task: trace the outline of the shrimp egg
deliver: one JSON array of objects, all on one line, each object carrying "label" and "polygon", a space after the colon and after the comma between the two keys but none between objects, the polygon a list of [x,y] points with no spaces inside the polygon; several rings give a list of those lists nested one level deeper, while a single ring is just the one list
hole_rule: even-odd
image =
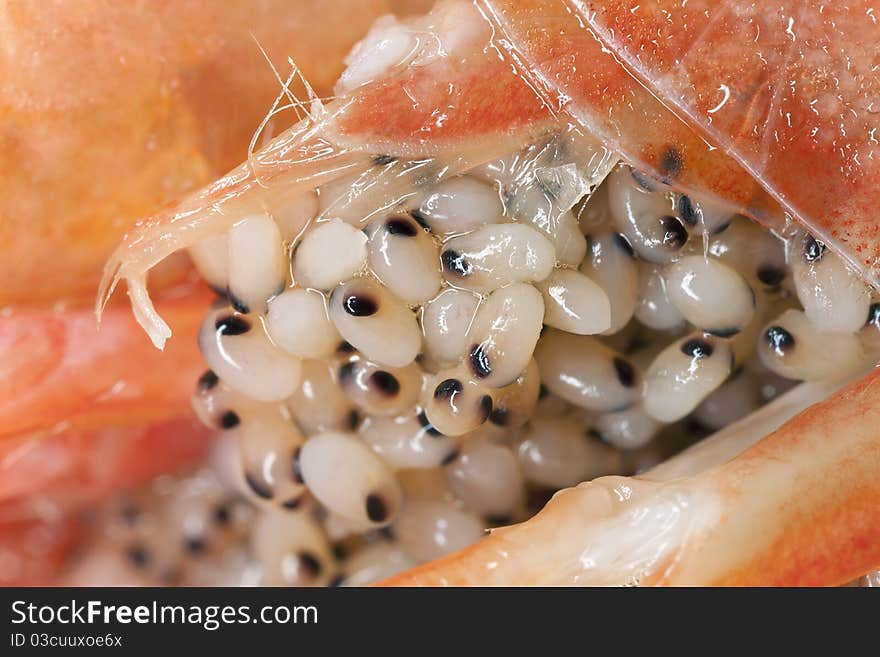
[{"label": "shrimp egg", "polygon": [[361,270],[367,258],[367,237],[362,231],[338,219],[316,224],[312,230],[308,231],[292,252],[292,270],[294,280],[299,287],[328,291]]},{"label": "shrimp egg", "polygon": [[302,362],[300,384],[294,394],[286,400],[286,404],[295,417],[297,423],[305,433],[310,434],[334,431],[347,431],[354,430],[360,422],[360,414],[348,395],[344,392],[336,378],[334,366],[321,360],[307,359]]},{"label": "shrimp egg", "polygon": [[686,320],[675,304],[671,303],[667,279],[662,269],[657,266],[646,263],[642,263],[639,269],[639,301],[634,313],[636,318],[643,324],[648,327],[659,330],[671,330],[682,326]]},{"label": "shrimp egg", "polygon": [[539,336],[544,315],[544,303],[541,295],[533,286],[519,283],[495,291],[481,303],[468,336],[470,344],[466,358],[472,376],[486,387],[497,388],[509,385],[521,374],[532,357]]},{"label": "shrimp egg", "polygon": [[542,280],[550,274],[555,260],[553,245],[540,233],[528,226],[516,224],[501,224],[485,226],[463,236],[451,238],[445,243],[440,257],[445,278],[453,285],[483,293],[487,293],[510,283]]},{"label": "shrimp egg", "polygon": [[623,450],[637,449],[649,443],[661,428],[662,424],[647,413],[642,404],[636,404],[627,409],[598,415],[595,421],[595,430],[603,440],[613,446]]},{"label": "shrimp egg", "polygon": [[256,502],[273,504],[282,509],[295,510],[302,505],[305,488],[295,466],[299,449],[306,440],[282,409],[269,407],[258,411],[243,412],[227,411],[235,414],[235,420],[230,419],[229,424],[234,424],[233,431],[239,445],[244,484],[244,492]]},{"label": "shrimp egg", "polygon": [[[337,514],[354,522],[365,523],[375,526],[382,526],[392,521],[401,505],[401,489],[391,470],[367,445],[354,434],[344,433],[325,433],[310,438],[299,451],[297,468],[303,480],[317,500]],[[345,486],[337,485],[339,481],[345,481]]]},{"label": "shrimp egg", "polygon": [[617,233],[602,231],[590,235],[587,255],[579,270],[597,283],[606,294],[610,305],[610,325],[603,333],[610,334],[619,331],[627,324],[634,313],[638,303],[638,292],[639,288],[638,267],[630,244],[624,237]]},{"label": "shrimp egg", "polygon": [[863,326],[870,304],[870,290],[838,255],[828,250],[821,241],[806,233],[800,233],[790,241],[788,257],[792,270],[796,290],[807,317],[819,331],[831,333],[854,333]]},{"label": "shrimp egg", "polygon": [[402,368],[385,368],[367,360],[355,358],[342,364],[338,371],[338,380],[343,390],[354,403],[366,413],[373,415],[397,415],[413,407],[419,399],[422,383],[422,373],[418,365],[412,363]]},{"label": "shrimp egg", "polygon": [[418,216],[436,235],[443,236],[465,233],[489,224],[501,223],[503,219],[503,209],[497,192],[489,186],[473,178],[461,177],[445,181],[436,186],[424,199],[418,210]]},{"label": "shrimp egg", "polygon": [[455,495],[469,510],[495,520],[511,518],[522,500],[524,492],[524,480],[516,456],[508,447],[480,441],[466,445],[455,460],[448,465],[445,470],[450,487]]},{"label": "shrimp egg", "polygon": [[493,410],[494,403],[489,389],[470,376],[469,368],[464,365],[460,365],[455,368],[440,371],[430,380],[424,395],[422,418],[424,425],[437,434],[452,436],[459,436],[476,429],[489,418]]},{"label": "shrimp egg", "polygon": [[329,318],[326,299],[318,291],[295,288],[281,293],[269,302],[266,328],[273,341],[289,354],[305,358],[322,358],[332,354],[342,339]]},{"label": "shrimp egg", "polygon": [[580,272],[566,269],[557,269],[545,279],[536,285],[544,299],[544,324],[572,333],[586,335],[606,332],[611,326],[611,304],[605,291],[595,282]]},{"label": "shrimp egg", "polygon": [[242,313],[265,313],[267,301],[282,290],[285,284],[286,270],[283,253],[281,236],[277,224],[266,213],[245,218],[233,224],[228,233],[228,284],[230,301],[234,308]]},{"label": "shrimp egg", "polygon": [[484,525],[476,515],[460,509],[448,502],[415,501],[407,503],[392,526],[392,532],[405,554],[419,561],[428,561],[463,548],[474,542],[483,535]]},{"label": "shrimp egg", "polygon": [[414,314],[406,305],[380,284],[368,279],[354,279],[337,286],[330,297],[329,312],[332,320],[341,336],[375,362],[392,367],[402,367],[412,362],[421,350],[421,332]]},{"label": "shrimp egg", "polygon": [[688,242],[689,234],[684,224],[675,211],[674,204],[667,193],[651,189],[647,189],[637,181],[627,167],[619,167],[609,178],[609,207],[617,228],[627,239],[638,255],[649,262],[658,263],[668,263],[678,258]]},{"label": "shrimp egg", "polygon": [[480,301],[480,297],[469,291],[451,288],[443,292],[423,306],[421,321],[425,352],[430,358],[444,366],[454,365],[465,355],[468,345],[468,334]]},{"label": "shrimp egg", "polygon": [[261,515],[255,526],[252,541],[253,550],[261,568],[261,583],[269,585],[282,586],[312,586],[325,585],[335,575],[336,567],[327,539],[313,520],[305,515],[290,516],[273,513],[266,513]]},{"label": "shrimp egg", "polygon": [[370,229],[369,248],[369,265],[378,279],[401,300],[409,304],[418,304],[433,298],[440,288],[441,280],[437,246],[431,237],[412,217],[404,215],[394,215],[376,222]]},{"label": "shrimp egg", "polygon": [[627,408],[641,397],[643,383],[641,374],[631,361],[590,336],[578,336],[551,329],[546,331],[539,342],[535,355],[543,381],[549,390],[568,402],[592,411],[605,412]]},{"label": "shrimp egg", "polygon": [[846,333],[824,333],[818,330],[802,310],[789,309],[765,326],[761,334],[758,351],[761,362],[774,373],[790,379],[813,381],[842,375],[855,369],[863,360],[862,346],[856,334]]},{"label": "shrimp egg", "polygon": [[712,257],[688,256],[680,259],[668,267],[665,273],[669,300],[690,323],[710,333],[724,337],[737,333],[752,320],[755,309],[755,294],[743,277],[733,269]]},{"label": "shrimp egg", "polygon": [[199,343],[201,353],[214,373],[232,388],[252,399],[260,401],[279,401],[293,394],[300,381],[301,361],[285,353],[274,345],[268,335],[262,322],[256,317],[234,313],[222,308],[214,310],[207,315],[200,328]]},{"label": "shrimp egg", "polygon": [[728,341],[697,331],[677,341],[662,351],[652,363],[646,374],[645,409],[648,414],[661,422],[672,422],[680,419],[689,413],[727,378],[733,368],[733,353]]}]

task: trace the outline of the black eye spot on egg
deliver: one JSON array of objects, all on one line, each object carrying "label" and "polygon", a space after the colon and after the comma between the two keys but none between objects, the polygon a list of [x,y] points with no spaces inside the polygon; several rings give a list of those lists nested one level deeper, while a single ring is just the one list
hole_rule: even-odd
[{"label": "black eye spot on egg", "polygon": [[204,372],[198,379],[198,389],[203,392],[207,392],[216,387],[219,382],[219,377],[210,369]]},{"label": "black eye spot on egg", "polygon": [[690,197],[686,195],[680,195],[678,202],[678,209],[682,219],[686,225],[693,227],[697,226],[700,215],[701,214],[694,205]]},{"label": "black eye spot on egg", "polygon": [[869,308],[868,319],[866,323],[867,325],[871,325],[876,328],[880,329],[880,303],[873,303]]},{"label": "black eye spot on egg", "polygon": [[451,378],[443,381],[437,385],[434,391],[434,399],[441,401],[447,401],[452,399],[457,394],[462,392],[463,388],[461,381]]},{"label": "black eye spot on egg", "polygon": [[348,414],[346,418],[346,423],[349,429],[353,431],[357,428],[360,423],[360,415],[358,411],[353,408]]},{"label": "black eye spot on egg", "polygon": [[291,461],[291,472],[292,480],[296,483],[303,483],[304,481],[301,470],[300,461],[300,454],[301,448],[297,447],[293,453]]},{"label": "black eye spot on egg", "polygon": [[215,321],[215,329],[224,336],[237,336],[247,333],[251,327],[249,322],[245,319],[238,316],[231,315],[219,318]]},{"label": "black eye spot on egg", "polygon": [[771,265],[762,265],[757,268],[756,274],[759,281],[765,285],[770,286],[775,286],[780,284],[785,278],[786,273],[784,269]]},{"label": "black eye spot on egg", "polygon": [[418,233],[418,229],[407,219],[398,217],[387,220],[385,226],[388,233],[394,235],[405,237],[415,237]]},{"label": "black eye spot on egg", "polygon": [[396,396],[400,390],[400,384],[395,376],[388,372],[383,370],[378,370],[371,375],[369,379],[370,386],[376,389],[382,395],[390,398]]},{"label": "black eye spot on egg", "polygon": [[147,566],[151,560],[149,551],[143,546],[138,544],[134,544],[129,547],[127,551],[127,557],[130,563],[136,568],[141,569]]},{"label": "black eye spot on egg", "polygon": [[706,332],[712,335],[723,338],[727,338],[735,335],[740,332],[740,329],[736,327],[727,327],[729,328],[710,329],[712,330],[707,329]]},{"label": "black eye spot on egg", "polygon": [[365,295],[349,294],[343,301],[343,307],[348,314],[357,317],[364,317],[374,315],[378,310],[378,304],[372,299]]},{"label": "black eye spot on egg", "polygon": [[369,519],[373,522],[382,522],[386,520],[388,516],[388,510],[385,502],[381,496],[374,493],[372,493],[366,496],[366,512]]},{"label": "black eye spot on egg", "polygon": [[615,233],[613,238],[616,246],[630,257],[634,259],[636,257],[635,252],[631,244],[627,238],[623,235],[619,233]]},{"label": "black eye spot on egg", "polygon": [[246,471],[245,476],[245,480],[249,487],[253,492],[254,494],[263,499],[269,500],[273,498],[274,494],[270,487],[261,481],[252,474]]},{"label": "black eye spot on egg", "polygon": [[630,169],[631,176],[638,186],[647,191],[653,191],[655,187],[653,179],[651,177],[644,173],[635,169]]},{"label": "black eye spot on egg", "polygon": [[479,403],[478,408],[480,414],[481,422],[485,422],[491,414],[493,409],[493,401],[490,395],[483,395],[480,399]]},{"label": "black eye spot on egg", "polygon": [[220,526],[227,526],[231,521],[231,513],[229,507],[221,504],[216,507],[213,512],[213,519],[215,523]]},{"label": "black eye spot on egg", "polygon": [[415,209],[415,210],[410,211],[410,216],[424,229],[430,230],[429,222],[427,216],[423,214],[420,210]]},{"label": "black eye spot on egg", "polygon": [[393,163],[397,161],[397,158],[389,155],[383,154],[379,154],[372,157],[373,164],[377,166],[385,166]]},{"label": "black eye spot on egg", "polygon": [[441,462],[441,466],[447,466],[453,462],[457,459],[460,453],[459,449],[453,449],[445,456]]},{"label": "black eye spot on egg", "polygon": [[813,263],[819,261],[824,254],[826,248],[823,242],[815,239],[812,235],[808,235],[804,243],[804,257],[807,263]]},{"label": "black eye spot on egg", "polygon": [[423,410],[418,414],[417,418],[419,422],[422,427],[430,436],[440,437],[444,435],[434,427],[428,419],[426,414]]},{"label": "black eye spot on egg", "polygon": [[337,353],[342,354],[348,354],[353,353],[356,351],[355,347],[346,341],[341,341],[337,348]]},{"label": "black eye spot on egg", "polygon": [[788,331],[780,326],[772,326],[766,330],[764,338],[770,348],[777,356],[782,357],[791,351],[794,347],[796,342],[794,336]]},{"label": "black eye spot on egg", "polygon": [[322,567],[320,562],[316,556],[310,552],[304,551],[298,554],[299,565],[300,565],[307,576],[311,578],[318,577],[322,571]]},{"label": "black eye spot on egg", "polygon": [[476,344],[472,346],[469,355],[469,361],[471,370],[476,378],[482,379],[488,377],[492,371],[490,360],[486,350],[482,344]]},{"label": "black eye spot on egg", "polygon": [[688,234],[686,229],[678,218],[670,215],[666,215],[659,218],[661,229],[664,233],[662,238],[663,246],[676,250],[681,249],[686,243],[688,239]]},{"label": "black eye spot on egg", "polygon": [[222,414],[219,419],[218,423],[221,428],[225,430],[231,429],[239,425],[241,421],[237,413],[231,410],[229,410]]},{"label": "black eye spot on egg", "polygon": [[705,340],[697,338],[693,339],[690,339],[684,342],[681,347],[681,352],[688,356],[700,359],[708,358],[712,355],[714,350],[711,344]]},{"label": "black eye spot on egg", "polygon": [[636,384],[637,375],[635,370],[631,363],[620,357],[615,357],[612,362],[619,381],[624,387],[631,388]]},{"label": "black eye spot on egg", "polygon": [[502,427],[507,425],[510,420],[510,413],[509,409],[503,407],[493,408],[493,409],[489,416],[488,420],[494,425]]},{"label": "black eye spot on egg", "polygon": [[667,179],[675,179],[681,172],[683,165],[683,159],[679,150],[675,146],[669,145],[662,155],[659,162],[659,167],[661,171]]},{"label": "black eye spot on egg", "polygon": [[294,497],[284,501],[281,505],[284,509],[290,510],[294,510],[298,508],[301,504],[303,496],[302,495]]},{"label": "black eye spot on egg", "polygon": [[605,439],[599,431],[595,428],[591,427],[585,431],[585,435],[588,439],[599,442],[606,443]]},{"label": "black eye spot on egg", "polygon": [[230,305],[237,311],[241,313],[246,314],[250,313],[249,306],[242,300],[230,291],[228,293],[228,297]]},{"label": "black eye spot on egg", "polygon": [[466,277],[472,273],[472,267],[463,256],[454,250],[448,249],[441,254],[441,263],[444,270],[459,277]]},{"label": "black eye spot on egg", "polygon": [[203,553],[206,548],[206,541],[201,537],[189,537],[185,539],[184,544],[185,550],[192,555],[197,555]]}]

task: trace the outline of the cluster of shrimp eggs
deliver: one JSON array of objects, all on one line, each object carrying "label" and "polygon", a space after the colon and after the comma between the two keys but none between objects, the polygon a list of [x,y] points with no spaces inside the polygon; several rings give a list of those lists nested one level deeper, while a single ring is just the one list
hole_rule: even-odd
[{"label": "cluster of shrimp eggs", "polygon": [[[520,153],[422,189],[417,202],[363,219],[363,213],[332,210],[351,180],[335,181],[280,212],[243,217],[226,232],[191,249],[199,271],[223,296],[204,319],[199,345],[210,368],[199,380],[193,403],[203,421],[223,432],[230,457],[224,480],[252,510],[233,544],[245,541],[262,583],[277,584],[362,584],[469,545],[492,527],[525,520],[556,490],[605,474],[634,474],[759,407],[797,382],[826,379],[863,366],[879,341],[880,305],[872,304],[872,291],[823,242],[796,228],[783,238],[745,218],[712,208],[622,164],[575,204],[560,208],[560,191],[540,176],[541,156]],[[211,541],[204,533],[181,541],[186,563],[228,551],[229,539]],[[201,528],[229,524],[228,506],[202,505],[208,515],[189,524]],[[144,540],[131,554],[136,567],[148,567]],[[374,167],[393,166],[392,158],[376,158]]]}]

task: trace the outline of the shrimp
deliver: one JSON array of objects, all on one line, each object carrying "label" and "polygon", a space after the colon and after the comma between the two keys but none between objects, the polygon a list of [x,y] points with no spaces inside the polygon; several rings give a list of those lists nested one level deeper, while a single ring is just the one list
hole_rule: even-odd
[{"label": "shrimp", "polygon": [[[147,294],[146,273],[170,254],[227,231],[242,216],[282,213],[310,190],[344,177],[356,180],[349,192],[317,221],[349,212],[358,221],[395,205],[419,202],[423,188],[502,156],[563,126],[571,149],[586,155],[587,189],[604,179],[616,154],[660,183],[744,214],[781,232],[789,215],[873,283],[879,246],[871,214],[878,193],[872,98],[878,30],[862,6],[831,9],[817,3],[774,3],[769,12],[743,3],[680,3],[663,0],[645,3],[532,0],[448,0],[424,17],[404,22],[392,59],[370,51],[370,34],[354,53],[330,103],[309,97],[310,114],[224,178],[153,215],[128,236],[108,262],[98,299],[99,315],[119,281],[125,279],[137,320],[160,349],[172,333]],[[801,412],[784,424],[771,420],[769,428],[747,423],[685,456],[675,465],[636,478],[600,478],[561,493],[533,521],[494,533],[473,548],[390,582],[395,583],[566,583],[841,584],[878,566],[878,443],[872,420],[877,375],[870,375],[825,399],[828,389],[796,387]],[[617,369],[625,387],[635,385],[634,369]],[[712,353],[702,342],[689,341],[687,354]],[[847,44],[843,50],[824,47],[830,42]]]}]

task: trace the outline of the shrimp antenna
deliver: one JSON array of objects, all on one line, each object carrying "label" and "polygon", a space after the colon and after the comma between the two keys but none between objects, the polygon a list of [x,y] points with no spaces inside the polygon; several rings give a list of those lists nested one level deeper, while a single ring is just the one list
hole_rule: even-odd
[{"label": "shrimp antenna", "polygon": [[[281,90],[267,113],[255,131],[249,143],[247,161],[257,183],[263,187],[267,187],[260,179],[255,160],[256,145],[271,120],[279,114],[289,109],[293,109],[296,113],[298,120],[308,118],[310,112],[304,114],[303,112],[306,101],[301,100],[291,91],[290,86],[295,79],[299,78],[305,88],[309,98],[308,102],[312,105],[316,102],[320,102],[298,66],[291,57],[287,57],[292,69],[285,81],[281,76],[268,54],[255,35],[251,32],[251,37],[260,51],[280,86]],[[283,106],[279,104],[286,97],[289,102]]]}]

